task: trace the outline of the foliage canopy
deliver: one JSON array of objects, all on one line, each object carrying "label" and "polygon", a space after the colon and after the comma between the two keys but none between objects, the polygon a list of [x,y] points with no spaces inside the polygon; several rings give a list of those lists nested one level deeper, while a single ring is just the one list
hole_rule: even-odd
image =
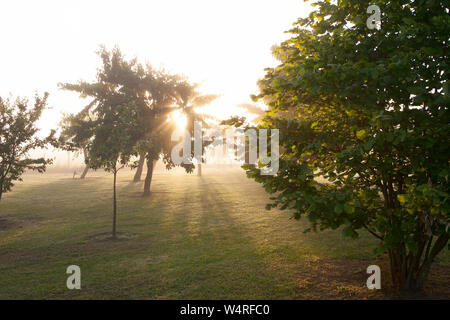
[{"label": "foliage canopy", "polygon": [[[291,31],[292,37],[276,48],[275,55],[281,63],[276,68],[266,69],[267,73],[259,82],[260,92],[254,99],[262,99],[271,107],[262,126],[280,129],[280,146],[282,150],[279,173],[274,176],[261,176],[257,167],[247,166],[249,176],[264,184],[266,191],[275,195],[267,208],[279,206],[283,209],[292,209],[296,218],[307,217],[313,231],[342,228],[344,235],[357,238],[359,230],[365,228],[381,241],[379,253],[387,252],[390,256],[392,280],[397,287],[403,289],[417,289],[422,287],[434,258],[446,245],[450,237],[450,205],[448,180],[450,171],[449,50],[450,19],[448,2],[419,0],[411,1],[322,1],[315,2],[316,9],[307,18],[299,19]],[[368,4],[376,4],[382,9],[381,30],[369,30],[366,25]]]},{"label": "foliage canopy", "polygon": [[14,181],[22,181],[21,177],[25,170],[33,170],[41,173],[45,171],[47,165],[52,163],[52,159],[38,158],[34,158],[30,157],[29,152],[38,148],[45,148],[47,144],[53,142],[54,131],[52,131],[48,137],[42,139],[35,135],[39,130],[36,124],[47,104],[48,93],[45,93],[43,97],[35,96],[35,102],[33,107],[29,108],[27,99],[22,99],[18,98],[13,102],[9,99],[4,99],[0,98],[0,200],[3,193],[10,191],[14,185]]}]

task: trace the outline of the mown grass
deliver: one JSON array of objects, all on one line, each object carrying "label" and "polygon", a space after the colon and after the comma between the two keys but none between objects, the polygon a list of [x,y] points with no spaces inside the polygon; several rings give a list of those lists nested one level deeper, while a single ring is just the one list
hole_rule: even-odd
[{"label": "mown grass", "polygon": [[[0,223],[7,221],[11,225],[0,229],[0,299],[275,299],[328,298],[327,275],[319,269],[328,264],[328,270],[350,268],[350,275],[359,273],[352,282],[359,290],[358,297],[364,297],[365,273],[363,267],[379,260],[372,254],[377,242],[369,235],[363,232],[358,240],[346,240],[339,231],[329,231],[318,234],[303,234],[306,222],[291,220],[290,213],[264,209],[269,197],[259,185],[246,178],[242,170],[229,168],[217,171],[205,169],[203,177],[178,173],[155,172],[152,188],[153,192],[149,199],[141,197],[142,183],[132,184],[132,173],[125,171],[118,175],[118,240],[108,239],[112,221],[112,176],[99,171],[91,174],[84,180],[75,180],[69,175],[57,174],[29,175],[1,200],[0,207]],[[81,266],[82,290],[68,290],[66,286],[66,267],[73,264]],[[339,298],[343,290],[338,273],[330,288]],[[449,270],[450,256],[447,251],[439,256],[439,263]],[[346,265],[348,261],[363,261],[357,264]]]}]

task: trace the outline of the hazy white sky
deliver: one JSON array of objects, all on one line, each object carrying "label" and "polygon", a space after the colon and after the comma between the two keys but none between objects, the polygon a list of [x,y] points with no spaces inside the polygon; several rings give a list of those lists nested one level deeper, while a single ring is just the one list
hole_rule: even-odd
[{"label": "hazy white sky", "polygon": [[100,62],[95,52],[102,43],[111,49],[116,43],[128,57],[138,56],[143,62],[147,61],[156,67],[162,66],[171,71],[184,74],[196,82],[203,82],[203,91],[224,95],[213,107],[216,114],[223,117],[236,113],[235,104],[250,102],[249,95],[256,92],[256,82],[264,73],[264,68],[276,64],[270,53],[270,46],[287,38],[284,33],[298,17],[307,15],[310,10],[309,4],[299,0],[194,0],[100,1],[96,0],[84,1],[33,1],[1,0],[0,5],[0,30],[1,36],[0,65],[0,95],[4,96],[9,94],[32,97],[35,92],[50,92],[50,105],[54,108],[46,112],[41,122],[42,128],[56,127],[62,112],[77,112],[86,102],[79,99],[75,94],[58,90],[57,82],[74,82],[80,79],[93,80]]}]

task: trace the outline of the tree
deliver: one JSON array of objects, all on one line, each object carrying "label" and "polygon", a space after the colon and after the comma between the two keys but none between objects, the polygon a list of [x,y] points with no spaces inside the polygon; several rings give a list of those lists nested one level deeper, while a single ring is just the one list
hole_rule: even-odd
[{"label": "tree", "polygon": [[[164,138],[170,137],[172,132],[176,129],[176,121],[171,121],[171,114],[175,111],[179,111],[186,116],[186,129],[193,134],[194,122],[200,122],[207,127],[205,120],[214,118],[214,117],[195,111],[195,108],[205,107],[220,96],[213,94],[203,94],[198,91],[198,84],[191,84],[185,79],[181,77],[171,79],[177,82],[171,85],[172,89],[166,90],[170,95],[169,101],[173,99],[169,108],[162,106],[161,110],[167,110],[161,113],[166,117],[160,117],[160,128],[165,122],[165,127],[171,129],[162,131]],[[166,147],[161,146],[159,151],[153,149],[152,153],[157,155],[158,159],[162,153],[168,156],[173,146],[173,142],[166,141]],[[141,155],[133,181],[138,183],[142,174],[143,167],[145,160],[145,155]],[[152,161],[151,168],[147,170],[146,182],[151,181],[151,177],[156,160]],[[149,195],[150,193],[146,186],[150,184],[145,182],[144,187],[144,195]],[[183,164],[187,172],[190,172],[190,165]],[[198,163],[198,172],[201,176],[201,163]],[[160,134],[157,140],[161,138]]]},{"label": "tree", "polygon": [[[140,154],[145,154],[147,166],[147,171],[144,183],[144,189],[143,196],[147,197],[151,195],[150,189],[151,185],[154,167],[158,159],[162,158],[162,160],[167,170],[174,168],[177,165],[172,161],[171,152],[177,142],[172,140],[172,134],[177,128],[176,122],[171,119],[171,114],[175,111],[181,108],[180,103],[180,97],[185,90],[185,88],[191,86],[183,76],[169,74],[163,70],[156,71],[147,66],[147,75],[153,80],[151,86],[143,85],[147,99],[146,103],[140,105],[142,117],[140,119],[140,125],[143,129],[143,133],[138,144],[137,148]],[[183,163],[179,165],[184,168],[190,174],[194,168],[193,164],[187,164]]]},{"label": "tree", "polygon": [[[194,124],[197,123],[201,124],[203,128],[209,128],[212,126],[205,121],[207,120],[212,120],[217,122],[217,118],[197,111],[201,108],[210,104],[220,96],[216,94],[203,94],[198,90],[199,84],[190,84],[186,82],[185,83],[177,87],[178,99],[178,104],[186,117],[186,130],[191,133],[191,137],[194,136]],[[203,155],[204,149],[213,141],[202,141],[202,155],[197,164],[197,175],[202,177],[202,163],[204,162]],[[193,145],[191,149],[193,151]]]},{"label": "tree", "polygon": [[28,108],[28,100],[18,98],[13,102],[8,99],[4,99],[0,98],[0,201],[3,193],[10,191],[14,185],[14,181],[22,181],[21,177],[25,170],[33,170],[42,173],[46,170],[46,166],[52,163],[52,159],[38,158],[33,158],[29,156],[29,152],[37,148],[45,148],[47,144],[53,141],[54,130],[49,136],[43,139],[36,137],[36,134],[39,130],[36,124],[47,104],[48,93],[45,93],[43,97],[35,96],[35,102],[32,108]]},{"label": "tree", "polygon": [[77,84],[60,84],[62,88],[79,92],[82,97],[89,96],[94,98],[82,111],[75,115],[67,115],[63,121],[63,129],[59,141],[60,146],[68,150],[82,149],[85,155],[85,162],[89,167],[94,169],[103,168],[107,171],[113,173],[113,220],[112,237],[116,239],[117,201],[116,181],[118,171],[125,166],[130,164],[130,159],[138,154],[137,144],[143,133],[143,128],[139,124],[142,110],[138,105],[140,96],[130,93],[130,88],[120,84],[135,81],[137,75],[142,75],[143,71],[133,61],[129,63],[121,59],[120,50],[115,57],[116,64],[112,64],[109,54],[103,48],[100,52],[104,62],[104,69],[99,69],[97,75],[97,82],[90,84],[82,81]]},{"label": "tree", "polygon": [[[115,99],[120,97],[121,101],[117,104],[133,102],[136,107],[135,117],[137,132],[133,137],[134,141],[128,141],[134,149],[134,156],[145,156],[147,163],[147,172],[144,187],[144,196],[149,196],[153,170],[154,161],[162,157],[167,169],[172,169],[175,165],[170,158],[170,152],[176,142],[171,141],[171,134],[174,129],[174,123],[169,121],[169,115],[176,106],[178,87],[184,87],[186,80],[181,76],[169,74],[163,70],[155,70],[148,64],[144,67],[136,59],[126,60],[117,46],[111,52],[102,46],[98,52],[103,64],[98,70],[96,82],[90,83],[82,81],[75,84],[59,84],[62,89],[78,92],[82,98],[91,97],[91,101],[81,112],[69,119],[67,128],[62,132],[68,134],[62,140],[71,142],[65,148],[82,148],[84,143],[91,140],[94,136],[93,128],[83,124],[80,128],[76,128],[78,121],[95,124],[99,106],[114,94]],[[192,165],[181,164],[189,172],[193,170]],[[140,164],[135,162],[131,167],[136,167]]]},{"label": "tree", "polygon": [[93,133],[93,138],[88,144],[86,148],[88,151],[88,160],[89,166],[95,169],[99,168],[103,168],[107,171],[113,173],[113,218],[112,237],[116,239],[117,203],[117,194],[116,189],[117,175],[118,171],[129,163],[131,157],[135,152],[133,146],[133,142],[138,134],[137,122],[135,115],[138,111],[136,106],[132,100],[127,103],[120,103],[116,104],[110,101],[97,109],[97,120],[92,123],[85,122],[86,126],[92,127]]},{"label": "tree", "polygon": [[294,35],[279,46],[276,53],[281,65],[267,70],[265,77],[259,82],[260,92],[254,99],[264,101],[271,107],[262,127],[280,128],[280,169],[275,176],[262,176],[256,166],[246,166],[248,176],[264,184],[266,191],[274,195],[268,209],[278,206],[282,209],[292,209],[296,218],[305,216],[311,225],[306,231],[342,228],[344,235],[356,238],[360,229],[365,229],[380,241],[379,253],[388,253],[393,284],[401,290],[416,290],[422,288],[434,259],[447,244],[450,237],[449,229],[450,207],[448,175],[450,158],[449,70],[448,63],[450,20],[448,3],[444,1],[369,1],[382,9],[381,29],[368,29],[366,25],[368,1],[345,1],[334,2],[322,0],[316,3],[317,9],[306,18],[298,20],[290,32]]}]

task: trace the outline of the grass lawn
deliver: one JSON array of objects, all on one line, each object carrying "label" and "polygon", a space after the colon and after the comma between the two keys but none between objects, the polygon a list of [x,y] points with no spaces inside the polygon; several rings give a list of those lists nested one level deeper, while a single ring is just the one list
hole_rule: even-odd
[{"label": "grass lawn", "polygon": [[[268,197],[260,185],[246,178],[242,169],[231,168],[215,171],[205,166],[202,176],[156,171],[152,185],[153,195],[149,198],[141,198],[142,183],[132,184],[133,172],[122,171],[118,178],[118,240],[109,239],[112,221],[112,175],[100,171],[90,172],[85,180],[74,180],[70,174],[27,175],[0,203],[0,299],[273,299],[342,299],[387,298],[396,297],[389,289],[389,274],[384,257],[375,257],[372,252],[378,241],[364,232],[358,240],[343,239],[339,230],[313,234],[302,234],[306,226],[305,221],[294,221],[288,212],[264,210]],[[434,298],[450,298],[450,253],[446,250],[438,257],[425,292],[419,297]],[[383,290],[374,292],[365,287],[367,276],[365,269],[372,264],[379,264],[382,269]],[[72,263],[81,267],[81,290],[67,290],[65,269]]]}]

